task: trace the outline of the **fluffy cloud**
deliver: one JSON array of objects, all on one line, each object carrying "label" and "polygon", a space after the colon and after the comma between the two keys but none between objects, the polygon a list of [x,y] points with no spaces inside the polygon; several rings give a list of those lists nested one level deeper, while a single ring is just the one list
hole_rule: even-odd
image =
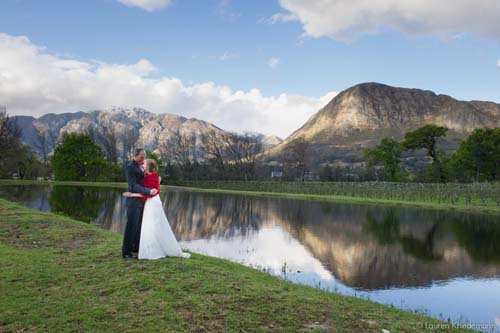
[{"label": "fluffy cloud", "polygon": [[[305,34],[312,37],[329,37],[342,41],[349,41],[366,34],[375,33],[381,29],[388,28],[412,34],[419,34],[434,35],[440,38],[452,38],[465,32],[469,32],[483,36],[500,39],[500,0],[494,0],[382,0],[328,0],[314,1],[292,0],[280,0],[281,7],[289,11],[290,18],[297,17],[303,25]],[[283,22],[284,13],[275,19]]]},{"label": "fluffy cloud", "polygon": [[135,64],[111,64],[94,61],[79,61],[49,54],[45,49],[31,43],[29,39],[0,33],[0,105],[6,105],[10,115],[22,114],[37,116],[51,112],[57,113],[84,110],[102,109],[115,105],[129,107],[138,106],[157,113],[167,112],[205,120],[227,130],[242,131],[255,131],[268,134],[274,134],[284,137],[300,126],[316,111],[334,97],[335,93],[329,93],[319,98],[282,94],[278,96],[264,96],[257,88],[246,91],[236,90],[210,82],[188,85],[183,84],[179,79],[171,77],[154,78],[150,75],[157,69],[147,60],[143,58]]},{"label": "fluffy cloud", "polygon": [[161,9],[167,7],[171,2],[171,0],[116,0],[119,2],[128,6],[133,7],[138,7],[148,11],[153,11]]}]

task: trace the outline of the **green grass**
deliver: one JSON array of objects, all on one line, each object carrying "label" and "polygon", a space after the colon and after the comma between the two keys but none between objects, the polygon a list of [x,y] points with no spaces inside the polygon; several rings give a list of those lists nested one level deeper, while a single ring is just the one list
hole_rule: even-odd
[{"label": "green grass", "polygon": [[321,201],[344,203],[370,204],[377,205],[412,207],[419,207],[427,209],[452,210],[467,212],[474,212],[492,214],[500,214],[500,207],[492,206],[482,206],[459,204],[453,204],[433,202],[414,201],[393,199],[388,199],[335,195],[304,194],[300,193],[267,192],[257,191],[251,191],[224,189],[202,188],[178,186],[168,186],[165,188],[203,192],[223,193],[241,195],[257,196],[282,197],[293,199]]},{"label": "green grass", "polygon": [[175,185],[200,188],[245,191],[296,194],[304,195],[310,197],[325,197],[335,200],[342,198],[351,198],[350,200],[377,202],[385,203],[390,202],[415,204],[449,208],[472,209],[487,211],[500,211],[500,183],[473,183],[469,184],[455,183],[425,183],[403,182],[312,182],[247,181],[182,181]]},{"label": "green grass", "polygon": [[[0,332],[226,332],[381,332],[383,328],[395,332],[422,332],[421,323],[436,324],[437,320],[365,300],[344,296],[289,282],[254,269],[225,260],[194,254],[191,259],[167,258],[156,260],[125,260],[120,257],[121,236],[69,218],[32,210],[0,198]],[[464,332],[464,330],[451,329],[425,330],[431,332]]]}]

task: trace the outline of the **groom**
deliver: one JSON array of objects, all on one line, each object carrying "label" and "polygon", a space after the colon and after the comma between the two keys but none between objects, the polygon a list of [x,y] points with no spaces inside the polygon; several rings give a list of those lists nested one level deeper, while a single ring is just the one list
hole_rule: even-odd
[{"label": "groom", "polygon": [[[132,252],[138,252],[139,246],[140,236],[144,206],[144,202],[139,197],[129,197],[126,199],[127,217],[127,222],[124,234],[122,249],[122,257],[127,259],[138,258],[132,254]],[[140,193],[146,195],[154,195],[157,193],[157,189],[152,189],[141,186],[144,178],[144,170],[145,150],[142,148],[136,148],[134,151],[134,158],[126,165],[126,174],[128,185],[127,192]]]}]

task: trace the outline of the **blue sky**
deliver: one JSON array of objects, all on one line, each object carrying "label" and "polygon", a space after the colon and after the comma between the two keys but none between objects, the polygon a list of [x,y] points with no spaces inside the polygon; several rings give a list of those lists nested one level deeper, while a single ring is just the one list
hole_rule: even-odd
[{"label": "blue sky", "polygon": [[[29,82],[51,90],[44,96],[34,96],[33,103],[21,103],[0,82],[0,104],[6,104],[10,113],[39,115],[46,112],[71,112],[87,108],[105,108],[111,105],[143,106],[155,112],[169,112],[205,119],[227,129],[242,130],[241,117],[249,115],[248,130],[260,130],[285,136],[302,123],[335,93],[361,82],[375,81],[391,85],[427,89],[465,100],[477,99],[500,102],[500,28],[494,19],[489,20],[483,13],[500,13],[500,3],[496,0],[483,0],[492,6],[470,12],[470,18],[465,19],[458,10],[449,14],[440,8],[417,8],[407,0],[408,6],[380,12],[382,1],[374,8],[356,8],[358,1],[331,0],[321,2],[325,8],[310,4],[319,1],[282,0],[202,0],[84,0],[3,0],[0,4],[0,33],[4,34],[4,46],[12,53],[10,59],[2,59],[5,77],[20,75],[11,68],[35,66],[39,74],[54,71],[39,66],[39,57],[49,56],[53,59],[78,61],[83,68],[70,74],[73,81],[76,72],[83,72],[86,81],[104,67],[123,66],[135,73],[136,77],[125,76],[126,80],[142,80],[153,90],[162,89],[162,100],[149,103],[147,92],[134,100],[114,92],[108,99],[88,93],[85,101],[80,91],[72,101],[65,87],[61,88],[56,81],[67,80],[67,67],[50,82]],[[24,35],[28,40],[15,42],[19,49],[36,48],[28,66],[17,60],[11,64],[6,62],[16,58],[12,41]],[[146,70],[137,72],[129,68],[142,60],[147,61]],[[90,89],[79,79],[72,84],[78,90]],[[353,3],[352,11],[342,12],[337,5]],[[290,109],[290,121],[285,124],[276,124],[288,114],[283,109]],[[208,92],[198,87],[208,83],[213,85]],[[153,6],[165,4],[163,8],[147,9],[148,3]],[[466,13],[468,0],[464,0],[461,10]],[[200,104],[212,104],[214,111],[205,106],[200,108]],[[368,13],[368,17],[358,17],[358,12]],[[428,13],[437,13],[434,23]],[[176,89],[165,88],[175,81]],[[275,111],[275,116],[270,118],[264,115]],[[172,100],[171,94],[181,94]],[[117,74],[117,80],[125,78]],[[12,79],[19,86],[24,86]]]}]

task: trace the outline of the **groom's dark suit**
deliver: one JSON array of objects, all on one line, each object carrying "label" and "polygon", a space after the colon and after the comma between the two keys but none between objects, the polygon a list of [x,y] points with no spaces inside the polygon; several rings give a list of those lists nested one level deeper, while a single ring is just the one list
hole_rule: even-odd
[{"label": "groom's dark suit", "polygon": [[[128,197],[126,200],[127,214],[127,222],[124,234],[122,249],[122,255],[127,255],[131,254],[131,251],[137,251],[139,247],[140,236],[144,204],[141,198],[133,197]],[[149,195],[151,189],[141,186],[144,178],[144,174],[139,165],[133,160],[126,165],[126,174],[128,185],[128,191],[134,193],[139,193]]]}]

